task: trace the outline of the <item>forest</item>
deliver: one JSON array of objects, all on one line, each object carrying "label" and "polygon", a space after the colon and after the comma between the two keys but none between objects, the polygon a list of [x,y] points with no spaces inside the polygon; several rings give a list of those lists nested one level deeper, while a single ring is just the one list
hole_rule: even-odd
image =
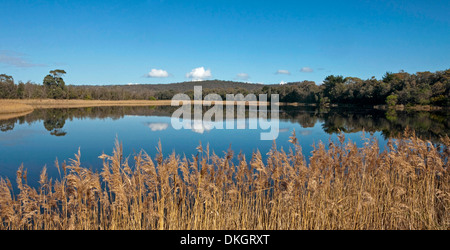
[{"label": "forest", "polygon": [[428,105],[446,107],[450,106],[450,69],[433,72],[428,71],[412,73],[401,71],[396,73],[386,72],[381,79],[372,78],[364,80],[356,77],[336,75],[328,75],[320,85],[312,81],[290,82],[286,84],[257,84],[231,81],[211,80],[196,82],[186,82],[167,84],[112,85],[66,85],[63,78],[66,73],[63,69],[51,70],[44,78],[42,83],[26,82],[15,82],[12,76],[5,74],[0,74],[0,99],[71,99],[94,100],[170,100],[175,94],[184,93],[193,98],[194,86],[202,85],[204,97],[210,93],[217,93],[224,99],[227,94],[241,94],[245,95],[252,93],[256,95],[263,94],[279,94],[279,101],[289,103],[305,103],[321,105],[338,104],[379,105]]}]

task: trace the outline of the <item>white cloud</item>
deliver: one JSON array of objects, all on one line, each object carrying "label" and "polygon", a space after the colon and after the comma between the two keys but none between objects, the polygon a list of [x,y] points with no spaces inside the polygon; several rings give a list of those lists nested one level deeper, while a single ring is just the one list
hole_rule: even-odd
[{"label": "white cloud", "polygon": [[153,69],[148,73],[147,77],[158,78],[164,78],[169,76],[169,73],[167,71],[160,69]]},{"label": "white cloud", "polygon": [[304,67],[299,70],[302,72],[309,73],[313,72],[313,69],[309,67]]},{"label": "white cloud", "polygon": [[148,127],[152,130],[150,131],[161,131],[166,130],[169,126],[169,124],[167,123],[148,123]]},{"label": "white cloud", "polygon": [[201,121],[200,122],[196,122],[192,121],[192,131],[199,134],[203,134],[204,132],[208,132],[212,130],[214,128],[214,124],[213,122],[209,122],[205,123]]},{"label": "white cloud", "polygon": [[274,74],[281,74],[290,75],[291,73],[287,70],[281,70],[283,69],[279,70]]},{"label": "white cloud", "polygon": [[193,79],[191,80],[194,81],[201,81],[209,78],[212,76],[211,73],[210,69],[206,70],[205,69],[204,67],[194,68],[190,73],[187,73],[185,77]]},{"label": "white cloud", "polygon": [[236,77],[236,79],[247,81],[250,77],[247,73],[238,73]]},{"label": "white cloud", "polygon": [[283,85],[288,84],[286,83],[288,82],[282,81],[278,84]]}]

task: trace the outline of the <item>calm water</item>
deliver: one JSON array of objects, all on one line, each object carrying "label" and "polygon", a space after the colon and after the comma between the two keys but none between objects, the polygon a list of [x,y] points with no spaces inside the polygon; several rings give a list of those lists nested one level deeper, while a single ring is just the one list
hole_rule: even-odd
[{"label": "calm water", "polygon": [[[130,157],[130,162],[133,166],[133,156],[143,150],[153,157],[157,154],[156,147],[161,140],[163,152],[166,156],[173,152],[191,157],[197,153],[196,147],[201,143],[204,147],[209,144],[211,151],[222,157],[230,147],[237,154],[242,151],[250,161],[252,153],[259,149],[264,156],[273,145],[273,141],[260,141],[260,133],[268,131],[247,129],[221,130],[204,128],[175,130],[171,125],[171,117],[174,107],[98,107],[95,108],[37,110],[26,116],[14,119],[0,121],[0,176],[9,178],[14,184],[16,171],[22,163],[28,172],[28,183],[32,186],[36,184],[43,166],[47,166],[50,177],[57,178],[58,174],[54,162],[57,157],[59,162],[68,161],[80,148],[83,167],[99,170],[102,166],[102,161],[97,157],[103,153],[111,155],[116,137],[123,144],[124,154]],[[321,141],[326,143],[329,139],[336,140],[337,132],[342,131],[346,134],[346,138],[362,145],[361,137],[364,129],[366,136],[373,136],[378,139],[383,149],[388,138],[404,131],[406,127],[413,128],[420,137],[436,141],[442,135],[450,134],[448,112],[397,112],[387,114],[383,111],[370,109],[341,108],[321,109],[302,107],[290,107],[280,109],[280,132],[276,142],[277,147],[287,151],[291,146],[288,141],[294,129],[302,147],[304,155],[309,156],[313,145]]]}]

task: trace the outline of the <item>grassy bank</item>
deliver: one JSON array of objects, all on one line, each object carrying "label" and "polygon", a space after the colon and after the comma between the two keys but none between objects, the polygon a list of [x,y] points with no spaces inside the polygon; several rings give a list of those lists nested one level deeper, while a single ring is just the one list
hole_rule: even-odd
[{"label": "grassy bank", "polygon": [[14,109],[14,105],[19,106],[26,106],[30,107],[34,109],[51,108],[75,108],[90,107],[113,106],[148,106],[169,105],[171,104],[170,100],[152,101],[135,100],[119,101],[113,101],[91,100],[67,100],[45,99],[18,99],[8,100],[4,99],[0,101],[0,113],[13,113],[18,109]]},{"label": "grassy bank", "polygon": [[6,114],[21,113],[31,111],[33,110],[33,107],[30,105],[23,103],[7,100],[0,100],[0,114]]},{"label": "grassy bank", "polygon": [[[106,106],[164,106],[171,105],[172,100],[122,100],[118,101],[96,100],[67,100],[45,99],[0,99],[0,119],[6,119],[23,116],[29,113],[35,109],[67,108],[103,107]],[[223,105],[232,105],[242,103],[245,105],[268,105],[268,102],[237,102],[215,101],[211,103],[219,103]],[[192,101],[193,104],[202,104],[205,102],[197,101]]]},{"label": "grassy bank", "polygon": [[24,103],[15,102],[10,100],[0,100],[0,120],[23,116],[32,112],[34,109],[32,106]]},{"label": "grassy bank", "polygon": [[56,164],[61,176],[58,180],[48,179],[45,166],[42,171],[38,190],[27,185],[26,171],[22,166],[17,173],[17,192],[13,193],[10,180],[0,179],[0,229],[71,229],[94,230],[129,229],[163,229],[167,230],[184,229],[276,229],[352,229],[399,230],[450,229],[450,182],[449,155],[450,137],[442,138],[443,148],[438,148],[412,135],[401,140],[389,142],[387,150],[381,153],[376,141],[369,138],[361,149],[351,142],[344,143],[343,134],[337,142],[330,142],[327,150],[322,143],[316,146],[307,166],[300,147],[294,134],[291,138],[292,149],[287,152],[273,148],[269,153],[267,162],[263,162],[260,152],[256,152],[249,161],[242,155],[237,156],[240,163],[234,166],[230,160],[234,157],[232,151],[219,158],[205,145],[197,147],[198,155],[188,158],[174,154],[164,155],[159,146],[159,152],[154,158],[142,152],[128,161],[123,154],[122,146],[117,143],[111,155],[102,154],[103,169],[99,174],[83,167],[80,162],[80,152],[67,164]]}]

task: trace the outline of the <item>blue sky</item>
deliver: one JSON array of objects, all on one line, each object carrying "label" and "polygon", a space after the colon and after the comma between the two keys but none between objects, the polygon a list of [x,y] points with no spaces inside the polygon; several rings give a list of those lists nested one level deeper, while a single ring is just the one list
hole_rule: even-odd
[{"label": "blue sky", "polygon": [[206,79],[235,80],[269,84],[294,81],[311,80],[320,84],[327,75],[355,76],[364,79],[374,76],[380,79],[386,71],[397,72],[402,69],[408,72],[444,70],[450,68],[450,5],[447,1],[436,0],[430,1],[403,0],[397,1],[374,0],[369,1],[295,1],[197,0],[185,1],[163,0],[135,1],[43,1],[1,0],[0,5],[2,12],[0,19],[0,72],[13,76],[16,81],[32,81],[41,83],[48,71],[59,68],[67,71],[65,78],[66,84],[122,84],[133,83],[154,84]]}]

